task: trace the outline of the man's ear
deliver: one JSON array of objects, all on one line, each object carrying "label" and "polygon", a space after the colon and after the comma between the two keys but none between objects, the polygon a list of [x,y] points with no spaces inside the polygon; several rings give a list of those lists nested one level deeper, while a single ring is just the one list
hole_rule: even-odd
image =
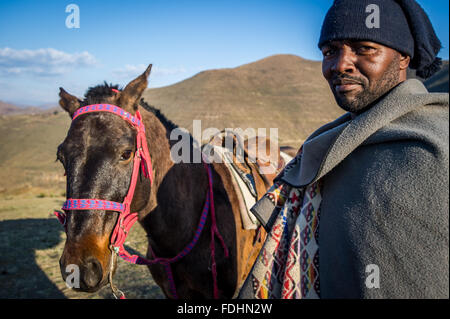
[{"label": "man's ear", "polygon": [[147,79],[150,73],[153,64],[150,64],[145,71],[145,72],[129,83],[120,94],[119,103],[118,103],[121,108],[133,114],[137,111],[138,103],[144,91],[147,87],[148,83]]},{"label": "man's ear", "polygon": [[406,70],[408,68],[410,61],[410,56],[400,53],[400,70]]},{"label": "man's ear", "polygon": [[81,101],[76,97],[72,95],[67,92],[61,87],[60,88],[60,92],[59,94],[60,98],[59,103],[62,108],[69,113],[70,117],[72,118],[76,110],[80,107],[81,103]]}]

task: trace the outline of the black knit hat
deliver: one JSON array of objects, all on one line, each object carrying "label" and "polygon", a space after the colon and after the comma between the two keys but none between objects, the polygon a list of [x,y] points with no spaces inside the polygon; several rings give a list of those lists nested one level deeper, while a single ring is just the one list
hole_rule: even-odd
[{"label": "black knit hat", "polygon": [[[387,46],[411,57],[410,67],[416,70],[416,74],[423,78],[428,78],[438,70],[442,59],[435,57],[441,48],[441,42],[437,37],[429,19],[425,12],[415,0],[335,0],[332,6],[327,13],[323,24],[319,41],[319,49],[328,41],[347,39],[373,41]],[[379,25],[368,24],[375,4],[379,12]]]}]

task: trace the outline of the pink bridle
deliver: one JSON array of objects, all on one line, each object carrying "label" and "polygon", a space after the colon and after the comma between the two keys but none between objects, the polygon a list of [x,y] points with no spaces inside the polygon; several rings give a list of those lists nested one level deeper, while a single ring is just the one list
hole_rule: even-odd
[{"label": "pink bridle", "polygon": [[[176,288],[170,265],[172,263],[179,260],[188,254],[195,245],[199,238],[206,221],[209,210],[211,210],[212,223],[211,228],[211,237],[212,271],[214,286],[214,297],[218,299],[217,275],[216,270],[214,240],[215,235],[219,239],[225,252],[225,256],[228,257],[228,250],[216,226],[214,203],[213,197],[211,169],[209,165],[204,164],[208,174],[209,186],[207,192],[207,196],[199,224],[192,241],[176,256],[172,258],[158,258],[152,253],[155,259],[149,260],[136,255],[129,254],[124,247],[124,243],[129,232],[134,223],[138,220],[138,213],[131,213],[130,209],[136,186],[140,167],[145,177],[150,179],[151,186],[153,183],[153,172],[150,154],[149,154],[145,132],[145,127],[139,111],[134,116],[117,106],[108,104],[95,104],[83,107],[77,110],[73,116],[72,121],[83,114],[94,112],[109,112],[120,116],[137,130],[137,143],[130,186],[127,195],[122,203],[98,199],[67,199],[61,209],[65,212],[55,211],[54,213],[62,225],[66,226],[67,217],[65,211],[72,210],[102,210],[119,212],[119,216],[112,234],[110,242],[113,254],[115,253],[123,259],[131,263],[144,265],[161,264],[165,267],[168,278],[170,290],[173,297],[177,298]],[[110,274],[110,284],[115,296],[117,291],[121,294],[120,298],[124,298],[124,294],[112,286],[112,274]]]},{"label": "pink bridle", "polygon": [[[95,104],[79,108],[74,114],[72,120],[73,121],[81,115],[94,112],[109,112],[120,116],[137,130],[136,144],[136,149],[130,186],[127,195],[122,203],[98,199],[67,199],[61,209],[65,211],[72,210],[97,210],[118,211],[120,214],[111,238],[111,244],[116,253],[128,255],[123,246],[127,234],[129,230],[138,218],[137,213],[131,213],[130,208],[133,199],[140,167],[141,167],[145,177],[150,179],[150,183],[153,184],[153,173],[150,155],[148,150],[144,124],[139,111],[136,111],[136,115],[134,116],[117,106],[106,104]],[[66,213],[56,211],[55,214],[64,226],[66,223]]]}]

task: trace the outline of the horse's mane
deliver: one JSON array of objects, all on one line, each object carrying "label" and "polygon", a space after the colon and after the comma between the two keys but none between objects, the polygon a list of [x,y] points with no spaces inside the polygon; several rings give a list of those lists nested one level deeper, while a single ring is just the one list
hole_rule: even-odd
[{"label": "horse's mane", "polygon": [[175,124],[170,120],[158,109],[153,106],[149,105],[144,99],[140,99],[140,106],[141,106],[146,110],[154,114],[161,122],[166,128],[169,132],[178,127],[179,126]]},{"label": "horse's mane", "polygon": [[105,80],[104,84],[101,84],[93,87],[89,87],[85,94],[85,97],[83,101],[83,105],[97,104],[102,103],[105,99],[106,98],[111,96],[115,93],[111,90],[114,89],[119,90],[119,85],[108,84]]},{"label": "horse's mane", "polygon": [[[83,105],[97,104],[101,103],[108,97],[112,96],[114,93],[111,89],[120,90],[118,84],[108,84],[105,80],[104,83],[93,87],[89,87],[85,94],[85,97],[83,101]],[[141,98],[140,104],[144,109],[154,114],[161,122],[166,128],[169,132],[178,127],[177,125],[170,120],[158,109],[150,105]]]}]

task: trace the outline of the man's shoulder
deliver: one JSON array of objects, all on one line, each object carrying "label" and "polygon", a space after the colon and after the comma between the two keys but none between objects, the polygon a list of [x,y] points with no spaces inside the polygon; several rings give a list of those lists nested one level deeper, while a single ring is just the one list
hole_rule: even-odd
[{"label": "man's shoulder", "polygon": [[349,122],[351,119],[351,114],[349,113],[345,113],[336,119],[323,125],[317,129],[310,135],[307,137],[306,141],[310,140],[320,135],[325,132]]},{"label": "man's shoulder", "polygon": [[391,123],[397,128],[402,128],[406,130],[415,132],[418,136],[422,136],[422,135],[430,137],[434,135],[435,139],[442,140],[441,143],[444,143],[448,145],[449,125],[449,93],[427,93],[425,94],[413,95],[412,99],[417,99],[422,101],[418,106],[403,116],[396,119]]}]

